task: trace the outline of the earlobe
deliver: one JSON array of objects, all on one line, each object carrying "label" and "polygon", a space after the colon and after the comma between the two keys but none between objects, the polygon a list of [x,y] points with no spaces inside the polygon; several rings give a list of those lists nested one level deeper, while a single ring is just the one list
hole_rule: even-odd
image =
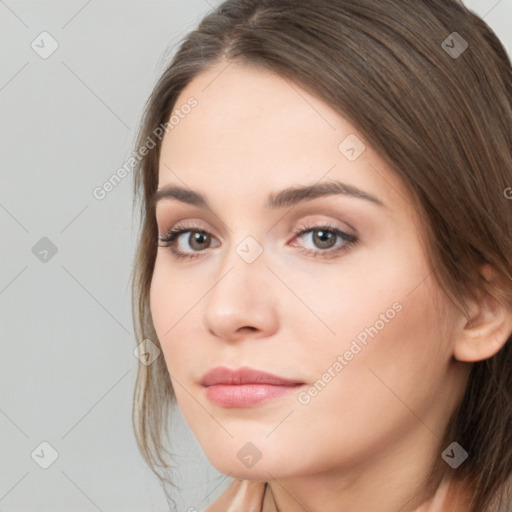
[{"label": "earlobe", "polygon": [[[454,345],[454,356],[457,360],[465,362],[474,362],[487,359],[495,355],[507,342],[512,333],[512,307],[504,305],[496,298],[483,291],[479,295],[479,300],[470,304],[470,318],[461,317],[460,328],[457,333]],[[495,274],[487,264],[481,271],[489,282],[495,278]]]}]

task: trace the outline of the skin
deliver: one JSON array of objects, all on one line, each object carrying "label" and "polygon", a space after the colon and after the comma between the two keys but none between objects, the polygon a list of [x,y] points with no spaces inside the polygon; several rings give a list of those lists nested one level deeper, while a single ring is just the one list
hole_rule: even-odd
[{"label": "skin", "polygon": [[[429,467],[445,447],[438,446],[452,411],[462,397],[471,365],[467,363],[500,348],[468,352],[467,319],[443,293],[433,278],[420,233],[421,220],[403,183],[348,121],[320,100],[281,77],[237,63],[222,63],[196,77],[177,98],[176,109],[193,95],[199,104],[165,135],[160,156],[159,187],[177,185],[205,195],[211,208],[203,209],[170,198],[158,202],[156,213],[160,235],[179,223],[208,231],[213,238],[201,246],[189,245],[189,232],[181,235],[177,249],[200,256],[193,259],[175,259],[169,247],[158,247],[150,296],[152,317],[181,411],[209,460],[217,469],[233,478],[267,481],[280,511],[394,512],[427,511],[431,500],[424,488]],[[307,383],[301,390],[307,390],[350,348],[352,340],[398,302],[402,309],[306,404],[299,402],[297,392],[247,408],[224,408],[209,402],[199,381],[209,369],[221,365],[233,368],[247,366]],[[356,197],[333,195],[271,212],[263,207],[268,195],[287,187],[313,184],[337,179],[380,198],[384,207]],[[327,223],[357,237],[357,243],[331,258],[302,253],[300,248],[327,251],[316,243],[312,233],[294,236],[294,229]],[[351,133],[366,144],[366,150],[354,161],[349,161],[337,147]],[[247,235],[258,241],[264,252],[252,263],[245,262],[235,250]],[[249,469],[236,457],[239,450],[249,441],[261,452],[261,459]],[[337,237],[333,245],[339,247],[347,243]],[[475,308],[475,319],[482,317],[481,309]],[[499,332],[505,336],[511,321]]]}]

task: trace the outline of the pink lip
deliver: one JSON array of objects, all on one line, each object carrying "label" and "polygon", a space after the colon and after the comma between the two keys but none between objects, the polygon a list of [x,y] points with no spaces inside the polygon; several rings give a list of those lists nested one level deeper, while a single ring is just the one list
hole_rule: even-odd
[{"label": "pink lip", "polygon": [[304,383],[246,367],[234,370],[224,367],[216,367],[205,374],[200,382],[206,389],[206,395],[208,399],[217,405],[228,408],[236,408],[249,407],[264,401],[284,395],[296,389]]}]

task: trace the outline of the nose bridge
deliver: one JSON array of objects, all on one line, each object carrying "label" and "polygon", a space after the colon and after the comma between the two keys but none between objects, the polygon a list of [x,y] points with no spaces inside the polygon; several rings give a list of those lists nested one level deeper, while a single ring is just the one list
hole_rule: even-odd
[{"label": "nose bridge", "polygon": [[268,270],[265,265],[265,262],[263,246],[252,235],[246,235],[241,241],[232,243],[225,253],[222,257],[222,261],[219,268],[218,279],[209,298],[217,298],[227,293],[232,299],[240,301],[237,305],[242,306],[244,302],[252,296],[259,296],[261,289],[261,284],[265,279],[264,275]]},{"label": "nose bridge", "polygon": [[[218,275],[224,275],[230,268],[234,267],[233,271],[237,270],[244,274],[243,278],[248,280],[253,273],[263,274],[269,270],[265,268],[264,261],[266,258],[264,256],[265,251],[264,247],[266,234],[264,229],[248,215],[243,217],[239,216],[238,221],[232,224],[229,229],[229,235],[227,245],[222,253],[222,258],[221,271]],[[240,204],[232,205],[240,212],[244,210],[244,206]]]}]

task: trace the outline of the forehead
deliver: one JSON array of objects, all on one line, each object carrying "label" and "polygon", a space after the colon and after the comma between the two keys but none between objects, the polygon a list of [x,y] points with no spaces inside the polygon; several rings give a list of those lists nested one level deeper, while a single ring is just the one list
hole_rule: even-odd
[{"label": "forehead", "polygon": [[[352,125],[321,100],[305,91],[289,80],[268,71],[236,63],[222,63],[195,77],[182,92],[176,102],[174,110],[179,120],[165,136],[162,145],[159,170],[159,186],[170,184],[183,185],[198,190],[213,189],[215,194],[228,195],[229,190],[242,192],[263,190],[277,190],[291,184],[317,182],[324,178],[348,182],[383,199],[400,191],[405,195],[403,186]],[[363,153],[355,160],[350,161],[345,153],[347,140]],[[193,97],[198,103],[193,109],[179,109]]]},{"label": "forehead", "polygon": [[[179,110],[180,106],[185,104],[188,98],[193,97],[197,100],[197,105],[173,130],[168,142],[171,147],[190,142],[202,143],[208,147],[213,146],[229,150],[230,154],[243,150],[261,156],[264,150],[271,151],[278,156],[284,148],[289,153],[294,150],[298,153],[305,138],[313,137],[324,140],[323,151],[330,144],[333,150],[337,149],[336,141],[339,135],[335,132],[348,129],[330,108],[318,99],[310,95],[288,80],[268,71],[235,63],[227,65],[219,65],[197,76],[182,92],[176,102],[175,108]],[[232,145],[235,140],[239,146]],[[189,152],[187,156],[194,156]]]}]

